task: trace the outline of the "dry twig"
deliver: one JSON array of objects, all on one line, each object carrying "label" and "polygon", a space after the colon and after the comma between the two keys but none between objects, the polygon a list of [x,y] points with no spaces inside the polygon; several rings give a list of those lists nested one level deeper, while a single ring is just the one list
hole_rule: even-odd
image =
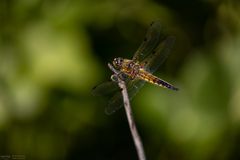
[{"label": "dry twig", "polygon": [[146,159],[143,147],[142,142],[137,130],[136,125],[134,120],[130,103],[129,99],[126,85],[124,81],[120,79],[117,75],[119,72],[109,63],[108,65],[109,67],[114,73],[116,75],[119,87],[122,89],[122,94],[123,98],[124,106],[126,113],[129,125],[134,142],[137,152],[139,159],[140,160],[146,160]]}]

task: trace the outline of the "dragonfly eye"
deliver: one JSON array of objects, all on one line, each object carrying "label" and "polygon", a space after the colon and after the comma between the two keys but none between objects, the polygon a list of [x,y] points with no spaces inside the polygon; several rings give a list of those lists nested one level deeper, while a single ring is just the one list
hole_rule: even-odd
[{"label": "dragonfly eye", "polygon": [[122,66],[123,60],[122,58],[116,58],[113,60],[113,64],[116,68],[120,68]]}]

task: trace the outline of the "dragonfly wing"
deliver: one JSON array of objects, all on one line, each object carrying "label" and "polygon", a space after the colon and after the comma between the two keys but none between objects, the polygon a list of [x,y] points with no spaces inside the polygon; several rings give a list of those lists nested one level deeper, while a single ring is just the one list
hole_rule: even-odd
[{"label": "dragonfly wing", "polygon": [[152,52],[152,53],[141,62],[142,65],[144,65],[146,70],[152,73],[156,71],[159,67],[166,59],[168,56],[173,45],[175,41],[175,38],[173,36],[169,36],[162,40],[159,44]]},{"label": "dragonfly wing", "polygon": [[[110,98],[108,105],[105,109],[105,113],[109,115],[112,114],[122,107],[123,107],[123,99],[121,91],[119,91],[115,93],[112,98]],[[129,81],[127,84],[128,95],[130,100],[136,95],[138,90],[143,86],[145,82],[141,80],[136,80],[132,81]]]},{"label": "dragonfly wing", "polygon": [[120,91],[120,89],[117,83],[113,81],[108,81],[106,82],[105,82],[94,87],[91,92],[94,96],[111,96],[116,92]]},{"label": "dragonfly wing", "polygon": [[106,108],[105,107],[105,112],[107,115],[111,115],[112,114],[123,106],[123,99],[121,93],[121,91],[116,92],[114,95],[112,96],[108,102],[108,104]]},{"label": "dragonfly wing", "polygon": [[133,57],[133,60],[136,61],[141,61],[152,52],[154,48],[158,45],[160,41],[160,37],[161,25],[159,21],[154,21],[156,22],[152,22],[151,26],[149,28],[143,41],[140,46],[135,53]]}]

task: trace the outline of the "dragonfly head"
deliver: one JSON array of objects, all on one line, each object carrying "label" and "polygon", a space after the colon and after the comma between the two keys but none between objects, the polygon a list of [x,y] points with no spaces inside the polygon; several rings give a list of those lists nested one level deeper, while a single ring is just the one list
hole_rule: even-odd
[{"label": "dragonfly head", "polygon": [[116,69],[120,69],[121,67],[123,62],[123,58],[119,57],[118,58],[114,58],[113,63],[113,64]]}]

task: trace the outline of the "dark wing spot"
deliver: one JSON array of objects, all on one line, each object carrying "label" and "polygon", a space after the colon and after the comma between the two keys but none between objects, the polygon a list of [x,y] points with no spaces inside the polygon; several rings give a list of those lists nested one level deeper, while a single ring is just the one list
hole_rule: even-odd
[{"label": "dark wing spot", "polygon": [[154,22],[155,21],[151,22],[150,26],[152,26]]},{"label": "dark wing spot", "polygon": [[155,54],[157,52],[155,50],[151,53]]},{"label": "dark wing spot", "polygon": [[144,42],[148,41],[147,40],[146,36],[144,39]]}]

